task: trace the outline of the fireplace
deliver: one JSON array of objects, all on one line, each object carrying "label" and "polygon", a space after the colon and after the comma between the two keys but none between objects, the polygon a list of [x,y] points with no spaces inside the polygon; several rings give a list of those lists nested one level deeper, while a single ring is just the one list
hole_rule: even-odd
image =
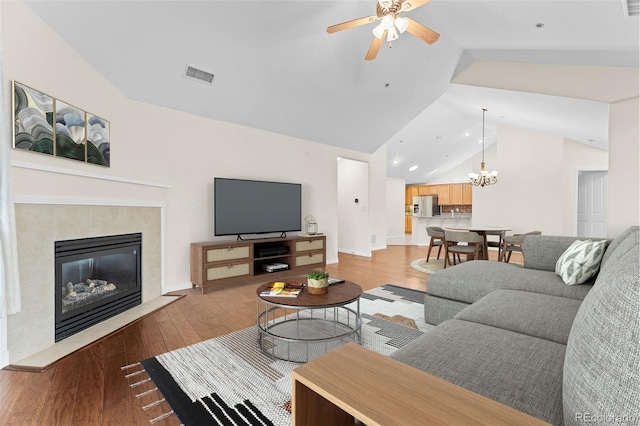
[{"label": "fireplace", "polygon": [[142,295],[141,265],[142,233],[69,240],[55,242],[55,342],[60,341],[80,331],[125,311],[141,303]]}]

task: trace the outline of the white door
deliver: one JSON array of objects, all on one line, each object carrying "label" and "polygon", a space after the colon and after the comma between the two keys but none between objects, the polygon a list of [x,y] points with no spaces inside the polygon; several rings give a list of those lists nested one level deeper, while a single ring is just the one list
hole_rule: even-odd
[{"label": "white door", "polygon": [[578,178],[578,187],[577,236],[582,238],[587,237],[606,238],[607,220],[607,202],[608,171],[580,171]]}]

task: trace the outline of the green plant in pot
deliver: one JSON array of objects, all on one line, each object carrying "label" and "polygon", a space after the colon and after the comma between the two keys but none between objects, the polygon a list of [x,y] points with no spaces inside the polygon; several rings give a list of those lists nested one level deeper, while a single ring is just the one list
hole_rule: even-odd
[{"label": "green plant in pot", "polygon": [[312,271],[307,274],[307,290],[309,294],[313,295],[317,295],[324,294],[328,293],[329,281],[328,283],[329,274],[325,272],[319,271]]}]

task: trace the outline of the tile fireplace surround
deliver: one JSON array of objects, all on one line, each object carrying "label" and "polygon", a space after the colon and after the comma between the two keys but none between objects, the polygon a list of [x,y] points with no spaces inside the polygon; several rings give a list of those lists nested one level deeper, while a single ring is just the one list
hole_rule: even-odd
[{"label": "tile fireplace surround", "polygon": [[15,362],[48,348],[54,344],[54,331],[55,312],[54,288],[55,276],[54,241],[62,240],[142,232],[142,303],[147,302],[161,295],[161,250],[162,216],[161,207],[63,204],[16,203],[16,218],[22,309],[18,314],[8,316],[7,322],[9,362]]}]

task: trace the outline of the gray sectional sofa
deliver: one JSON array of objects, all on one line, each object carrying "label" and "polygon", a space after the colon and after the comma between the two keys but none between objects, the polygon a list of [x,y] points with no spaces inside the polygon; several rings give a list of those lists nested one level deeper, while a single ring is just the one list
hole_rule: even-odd
[{"label": "gray sectional sofa", "polygon": [[393,358],[555,425],[614,424],[640,424],[640,230],[635,225],[610,242],[603,257],[598,275],[587,284],[568,286],[554,272],[556,260],[576,238],[551,236],[527,236],[524,247],[525,259],[524,267],[492,261],[471,261],[433,274],[427,279],[428,293],[425,299],[425,318],[436,327],[393,354]]}]

